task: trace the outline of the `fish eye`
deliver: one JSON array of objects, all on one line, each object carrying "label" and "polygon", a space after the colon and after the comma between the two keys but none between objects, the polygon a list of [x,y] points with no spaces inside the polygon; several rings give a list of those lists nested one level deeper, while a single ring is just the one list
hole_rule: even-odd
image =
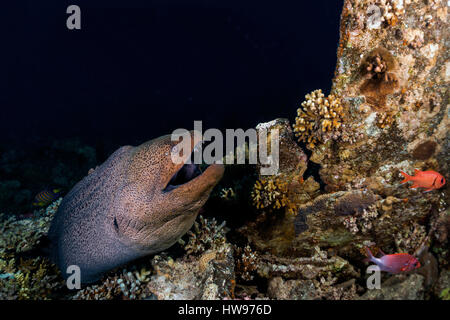
[{"label": "fish eye", "polygon": [[444,178],[442,178],[441,181],[442,185],[444,182]]}]

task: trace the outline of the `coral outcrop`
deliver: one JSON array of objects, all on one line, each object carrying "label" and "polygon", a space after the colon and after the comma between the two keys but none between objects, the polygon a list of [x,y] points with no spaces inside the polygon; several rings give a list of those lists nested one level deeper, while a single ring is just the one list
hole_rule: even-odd
[{"label": "coral outcrop", "polygon": [[[293,121],[278,119],[257,125],[257,130],[268,129],[267,148],[270,152],[273,129],[279,130],[279,171],[271,176],[260,175],[261,163],[251,168],[251,174],[238,168],[234,177],[225,177],[207,203],[204,216],[199,216],[192,229],[175,247],[143,261],[136,261],[105,276],[100,282],[75,292],[61,293],[61,278],[49,262],[41,258],[21,258],[20,254],[38,247],[58,203],[23,220],[5,215],[0,216],[0,298],[34,299],[59,297],[78,299],[443,299],[450,299],[450,267],[449,236],[450,218],[448,185],[428,193],[402,185],[400,171],[436,170],[450,181],[449,90],[450,73],[448,31],[448,6],[446,1],[388,0],[365,1],[345,0],[342,14],[336,70],[329,95],[318,89],[306,95]],[[375,254],[404,252],[418,257],[422,268],[397,275],[381,274],[381,290],[369,290],[366,285],[368,265],[364,262],[366,245]],[[0,189],[22,190],[19,182],[10,177],[0,182]],[[10,162],[11,153],[0,158],[0,166]],[[0,201],[12,201],[9,194]]]},{"label": "coral outcrop", "polygon": [[[268,252],[279,259],[291,259],[286,268],[295,266],[294,259],[304,259],[313,255],[316,247],[342,258],[356,263],[356,270],[364,271],[364,246],[374,246],[388,252],[405,252],[418,255],[423,267],[410,277],[398,284],[393,280],[385,285],[400,290],[397,296],[389,293],[389,289],[379,295],[367,293],[366,298],[397,298],[420,299],[429,298],[432,288],[438,281],[438,269],[444,274],[448,268],[448,216],[449,186],[426,194],[401,184],[400,171],[411,172],[415,169],[437,171],[446,177],[450,177],[449,158],[449,133],[448,74],[447,3],[443,1],[412,1],[382,0],[373,2],[346,0],[343,8],[336,70],[330,95],[317,90],[306,95],[292,126],[301,145],[312,151],[307,167],[314,163],[320,174],[309,177],[325,187],[302,198],[288,197],[297,212],[294,216],[269,210],[268,206],[260,205],[261,214],[238,230],[257,252]],[[310,298],[314,296],[313,284],[302,282],[297,275],[291,278],[284,274],[276,273],[268,276],[270,295],[275,298]],[[295,176],[289,173],[284,176],[261,177],[267,181],[281,177],[288,184],[284,194],[296,193],[289,183]],[[410,295],[401,293],[409,286],[413,289]],[[276,293],[281,288],[293,294]],[[260,255],[260,266],[265,260]],[[343,282],[353,279],[344,277]]]}]

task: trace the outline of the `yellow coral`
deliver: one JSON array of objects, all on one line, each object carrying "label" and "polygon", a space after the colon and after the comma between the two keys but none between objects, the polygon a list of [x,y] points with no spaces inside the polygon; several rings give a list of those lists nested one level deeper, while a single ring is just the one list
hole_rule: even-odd
[{"label": "yellow coral", "polygon": [[280,176],[276,177],[263,178],[257,181],[254,186],[251,195],[253,203],[257,209],[275,209],[286,208],[289,213],[295,213],[296,206],[290,201],[288,194],[289,192],[288,187],[289,185],[287,181]]},{"label": "yellow coral", "polygon": [[327,97],[325,97],[321,90],[318,89],[305,96],[305,100],[297,111],[297,115],[295,123],[293,126],[295,134],[299,139],[299,141],[306,142],[309,149],[313,149],[315,145],[324,141],[324,134],[336,132],[342,126],[344,115],[344,109],[339,98],[332,94]]}]

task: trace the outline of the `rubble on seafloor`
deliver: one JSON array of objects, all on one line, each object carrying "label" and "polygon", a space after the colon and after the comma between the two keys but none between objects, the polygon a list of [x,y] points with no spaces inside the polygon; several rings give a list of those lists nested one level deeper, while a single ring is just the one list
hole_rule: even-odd
[{"label": "rubble on seafloor", "polygon": [[[450,269],[449,236],[450,218],[448,185],[428,193],[401,184],[400,170],[412,175],[415,169],[437,171],[448,179],[450,175],[449,158],[449,121],[448,86],[450,70],[448,40],[448,7],[446,1],[378,0],[371,3],[382,8],[382,19],[373,25],[368,22],[369,1],[345,0],[341,17],[340,40],[337,55],[337,64],[330,94],[318,89],[306,95],[294,119],[278,119],[256,126],[269,131],[268,147],[271,147],[270,130],[279,129],[279,174],[272,176],[257,176],[263,164],[256,165],[256,181],[238,184],[247,177],[238,176],[233,184],[222,187],[209,201],[217,201],[228,211],[223,219],[212,218],[216,212],[210,210],[207,216],[199,216],[191,231],[180,240],[178,251],[170,250],[137,261],[105,275],[103,279],[74,292],[65,289],[62,279],[53,265],[43,257],[32,258],[21,255],[39,246],[59,202],[25,219],[4,215],[0,215],[0,299],[9,299],[347,299],[450,299]],[[418,256],[422,268],[398,275],[382,274],[381,289],[368,290],[364,247],[371,247],[375,254],[403,252]],[[238,217],[234,216],[240,206],[248,211]]]}]

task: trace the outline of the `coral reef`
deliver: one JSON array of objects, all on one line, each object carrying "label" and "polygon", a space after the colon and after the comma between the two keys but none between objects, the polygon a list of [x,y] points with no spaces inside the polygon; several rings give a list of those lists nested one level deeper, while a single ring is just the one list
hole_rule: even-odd
[{"label": "coral reef", "polygon": [[234,279],[234,263],[232,246],[228,243],[224,243],[221,247],[217,248],[217,252],[221,252],[221,255],[216,254],[204,253],[200,259],[195,259],[191,256],[175,260],[158,255],[153,258],[152,263],[155,273],[148,284],[148,289],[159,299],[169,300],[176,299],[202,299],[209,300],[229,298],[233,297]]},{"label": "coral reef", "polygon": [[450,270],[443,270],[441,273],[434,290],[436,296],[443,300],[450,300]]},{"label": "coral reef", "polygon": [[3,144],[0,148],[0,207],[4,212],[17,214],[30,211],[32,202],[35,195],[47,188],[61,188],[64,194],[68,191],[87,173],[89,169],[95,166],[97,161],[97,154],[93,147],[85,145],[78,139],[60,140],[51,139],[43,141],[30,137],[30,141],[24,141],[20,148],[13,145]]},{"label": "coral reef", "polygon": [[49,299],[57,294],[64,284],[55,267],[45,259],[40,257],[29,257],[20,255],[35,248],[39,245],[42,238],[48,231],[52,217],[53,217],[62,199],[59,199],[45,209],[35,211],[33,217],[19,220],[14,216],[10,216],[0,215],[0,300],[5,299]]},{"label": "coral reef", "polygon": [[0,248],[7,250],[12,250],[16,252],[23,252],[34,248],[39,242],[42,237],[47,233],[54,215],[56,212],[62,200],[62,197],[44,209],[35,211],[31,217],[26,219],[17,219],[15,216],[0,214],[0,235],[1,233],[0,242]]},{"label": "coral reef", "polygon": [[254,204],[257,209],[263,209],[267,208],[276,210],[282,208],[286,208],[288,212],[293,214],[295,211],[295,205],[289,200],[288,191],[288,183],[285,178],[281,176],[274,177],[263,178],[255,183],[251,196]]},{"label": "coral reef", "polygon": [[148,271],[144,266],[139,270],[130,271],[123,269],[121,273],[108,277],[99,284],[89,286],[79,291],[71,298],[75,300],[112,300],[121,299],[125,300],[148,299],[152,298],[152,293],[147,289],[147,284],[150,280],[151,271]]},{"label": "coral reef", "polygon": [[157,299],[208,299],[221,299],[234,297],[235,281],[233,247],[227,240],[225,235],[227,231],[224,221],[220,226],[215,219],[206,219],[199,215],[199,222],[194,223],[193,230],[188,232],[189,239],[184,248],[186,254],[182,257],[175,260],[164,254],[155,256],[152,260],[153,273],[147,286]]},{"label": "coral reef", "polygon": [[221,252],[220,250],[226,242],[226,235],[227,230],[225,226],[226,222],[225,221],[218,225],[215,217],[209,220],[200,215],[198,219],[199,222],[195,221],[192,229],[187,233],[189,236],[189,240],[185,247],[187,255],[203,253],[208,250],[212,250],[214,251]]},{"label": "coral reef", "polygon": [[232,187],[228,187],[230,188],[224,188],[221,190],[220,197],[225,200],[231,201],[236,199],[236,194]]},{"label": "coral reef", "polygon": [[317,246],[313,249],[313,253],[309,257],[293,258],[284,258],[272,255],[264,255],[260,256],[260,262],[258,265],[257,273],[262,277],[269,278],[280,276],[291,279],[306,279],[310,280],[315,279],[319,279],[322,277],[334,277],[342,279],[348,277],[357,277],[360,275],[349,262],[337,256],[328,257],[328,253]]},{"label": "coral reef", "polygon": [[108,275],[99,283],[79,290],[72,298],[79,300],[111,300],[121,299],[125,300],[148,299],[217,299],[232,296],[232,281],[234,281],[234,264],[232,247],[226,240],[225,234],[226,232],[225,223],[218,225],[215,219],[206,219],[199,215],[199,222],[196,222],[188,234],[189,239],[184,248],[186,254],[178,259],[174,259],[165,253],[129,265],[120,271]]},{"label": "coral reef", "polygon": [[259,262],[259,257],[256,252],[252,251],[251,247],[247,245],[242,249],[241,247],[237,247],[235,251],[235,255],[239,258],[236,259],[236,273],[241,279],[245,281],[249,281],[253,280],[254,276],[254,272],[257,270]]},{"label": "coral reef", "polygon": [[[257,125],[257,130],[267,129],[269,133],[267,144],[269,152],[274,128],[280,132],[279,172],[272,176],[258,175],[264,163],[251,168],[251,173],[236,170],[233,177],[224,182],[214,191],[205,208],[206,214],[200,216],[176,248],[128,265],[107,275],[98,283],[75,292],[61,293],[61,279],[52,265],[42,258],[24,259],[19,255],[39,246],[59,202],[22,220],[6,214],[0,215],[0,298],[11,299],[69,298],[74,299],[371,299],[450,299],[450,264],[449,235],[450,219],[448,186],[426,193],[400,184],[402,178],[400,171],[411,172],[415,169],[437,171],[448,179],[450,175],[448,83],[450,79],[448,42],[446,38],[448,7],[445,1],[376,0],[372,3],[356,0],[345,0],[341,18],[340,38],[335,75],[329,96],[318,89],[306,95],[292,127],[288,119],[278,119]],[[370,247],[374,254],[404,252],[417,256],[422,267],[408,273],[393,275],[383,273],[381,290],[368,290],[364,285],[367,278],[364,247]],[[1,156],[0,169],[9,174],[0,183],[0,190],[14,190],[0,194],[0,202],[21,202],[32,194],[12,174],[16,169],[11,164],[17,157],[12,151]],[[370,23],[370,5],[378,6],[381,15],[377,24]],[[88,149],[79,155],[93,160]]]},{"label": "coral reef", "polygon": [[[448,268],[448,187],[427,194],[400,185],[401,178],[400,171],[433,170],[449,177],[448,129],[448,47],[442,30],[448,28],[446,3],[438,1],[429,2],[407,1],[375,1],[381,12],[380,24],[374,26],[370,24],[368,10],[370,3],[353,0],[346,0],[344,6],[341,21],[341,37],[336,70],[330,95],[326,97],[320,89],[308,94],[297,114],[293,127],[296,135],[312,152],[307,167],[312,162],[317,163],[320,177],[314,176],[324,187],[323,191],[308,194],[310,198],[288,197],[297,211],[296,215],[271,214],[263,204],[262,213],[238,230],[256,252],[270,252],[272,259],[287,259],[284,265],[288,271],[297,268],[295,259],[306,259],[312,256],[317,246],[349,261],[361,261],[364,257],[364,246],[376,246],[386,252],[405,252],[418,255],[423,267],[405,280],[389,282],[390,276],[383,279],[390,288],[378,296],[374,292],[365,294],[364,298],[400,298],[421,299],[433,297],[439,298],[445,287],[430,292]],[[302,273],[261,272],[267,256],[259,254],[258,274],[269,279],[269,295],[273,298],[346,298],[338,294],[316,295],[318,286],[310,279],[302,279]],[[296,192],[290,183],[296,175],[287,171],[282,177],[288,188],[283,193],[288,195]],[[336,285],[332,275],[323,275],[324,292]],[[359,278],[348,276],[339,280],[345,283]],[[360,287],[353,298],[366,290]],[[412,291],[409,295],[405,292],[409,285]],[[399,288],[396,297],[392,288]],[[267,180],[277,178],[262,177]]]},{"label": "coral reef", "polygon": [[[357,298],[355,279],[359,275],[348,262],[341,258],[337,257],[327,257],[327,253],[322,251],[316,246],[314,255],[310,258],[298,258],[294,259],[278,258],[266,255],[261,258],[263,262],[258,270],[259,275],[270,278],[268,285],[268,296],[273,299],[288,299],[315,300],[319,299],[338,300],[345,300]],[[341,280],[347,277],[353,278],[342,283]]]},{"label": "coral reef", "polygon": [[[256,220],[241,228],[239,232],[247,237],[252,245],[259,250],[264,251],[270,250],[271,252],[287,256],[307,256],[313,253],[316,245],[323,247],[333,247],[342,255],[360,255],[359,250],[365,241],[371,240],[376,229],[374,222],[378,216],[378,210],[375,206],[383,200],[370,191],[352,190],[354,191],[344,191],[318,196],[312,201],[299,205],[297,214],[293,216],[286,216],[275,219],[268,215],[262,215]],[[357,229],[354,233],[347,229],[346,222],[352,219],[357,223]],[[381,243],[386,243],[388,239],[392,239],[392,235],[385,235],[389,237]]]},{"label": "coral reef", "polygon": [[396,275],[392,277],[383,283],[382,287],[378,290],[370,290],[361,297],[361,299],[368,300],[423,300],[425,297],[424,281],[424,277],[420,275],[416,274],[410,275]]}]

